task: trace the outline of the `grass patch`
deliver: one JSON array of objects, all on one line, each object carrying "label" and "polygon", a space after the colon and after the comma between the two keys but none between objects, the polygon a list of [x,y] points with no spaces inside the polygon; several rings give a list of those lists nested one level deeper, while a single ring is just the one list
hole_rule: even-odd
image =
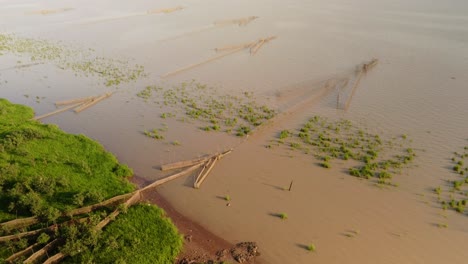
[{"label": "grass patch", "polygon": [[115,156],[108,152],[98,143],[82,135],[73,135],[65,133],[56,126],[43,124],[30,120],[33,116],[33,110],[24,106],[11,104],[6,99],[0,99],[0,190],[0,222],[12,219],[16,217],[24,217],[34,215],[44,216],[57,215],[59,211],[63,211],[132,191],[134,187],[124,179],[133,174],[132,170],[123,164],[119,164]]},{"label": "grass patch", "polygon": [[[34,114],[32,108],[12,104],[4,99],[0,100],[0,223],[19,217],[37,216],[41,222],[27,228],[9,230],[5,229],[0,230],[0,235],[9,235],[50,226],[56,223],[54,232],[43,232],[38,235],[0,243],[0,264],[9,256],[36,243],[44,244],[55,239],[61,240],[59,247],[51,250],[49,256],[61,251],[68,256],[63,262],[70,263],[173,263],[182,246],[182,240],[175,227],[158,207],[140,204],[129,208],[111,205],[77,217],[83,217],[83,221],[77,221],[67,216],[67,211],[84,205],[93,204],[108,198],[133,191],[135,187],[127,181],[126,177],[133,174],[132,170],[119,162],[98,143],[82,135],[67,134],[54,125],[47,125],[31,120]],[[118,207],[122,213],[102,231],[96,231],[95,226]],[[14,260],[20,264],[25,258]]]},{"label": "grass patch", "polygon": [[148,204],[140,204],[129,208],[127,213],[121,215],[104,229],[96,245],[91,249],[85,250],[85,252],[67,259],[64,263],[161,263],[173,263],[182,248],[182,238],[175,227],[169,219],[164,216],[163,210],[152,205]]}]

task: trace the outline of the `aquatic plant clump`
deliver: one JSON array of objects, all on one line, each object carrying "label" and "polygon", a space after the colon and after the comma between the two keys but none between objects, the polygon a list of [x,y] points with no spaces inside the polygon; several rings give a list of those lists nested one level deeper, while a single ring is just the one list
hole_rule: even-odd
[{"label": "aquatic plant clump", "polygon": [[437,195],[438,200],[444,210],[449,209],[455,210],[457,212],[463,214],[468,214],[467,206],[468,202],[468,146],[465,146],[461,152],[454,152],[454,155],[451,160],[452,162],[452,176],[445,182],[449,183],[443,187],[440,186],[435,188],[434,191]]},{"label": "aquatic plant clump", "polygon": [[122,83],[134,81],[146,75],[143,66],[139,65],[131,65],[126,61],[118,60],[95,56],[91,49],[85,50],[80,50],[71,48],[59,43],[53,43],[48,41],[28,38],[23,38],[8,34],[0,34],[0,56],[8,53],[23,57],[27,57],[32,64],[39,63],[51,63],[64,70],[71,70],[83,76],[96,76],[102,78],[106,86],[116,86]]},{"label": "aquatic plant clump", "polygon": [[[288,146],[293,150],[298,150],[308,154],[312,153],[316,158],[320,160],[320,166],[327,169],[332,167],[332,161],[335,159],[347,161],[352,165],[348,169],[349,174],[356,177],[375,180],[378,185],[389,185],[396,186],[392,181],[393,175],[399,174],[401,169],[410,165],[413,161],[416,155],[413,149],[403,147],[403,142],[406,146],[407,139],[401,137],[390,140],[384,140],[379,135],[370,133],[354,125],[347,120],[332,121],[320,116],[314,116],[307,121],[298,131],[292,132],[288,130],[284,130],[279,133],[277,143]],[[271,148],[271,144],[267,146]]]},{"label": "aquatic plant clump", "polygon": [[211,87],[193,81],[173,87],[155,86],[149,86],[137,93],[137,96],[143,99],[147,102],[152,102],[170,110],[161,114],[161,118],[176,118],[182,121],[188,120],[200,123],[200,129],[206,131],[222,131],[242,137],[250,133],[255,127],[259,126],[276,115],[275,111],[264,105],[259,105],[254,99],[252,93],[245,93],[240,97],[229,95],[223,95],[217,90]]}]

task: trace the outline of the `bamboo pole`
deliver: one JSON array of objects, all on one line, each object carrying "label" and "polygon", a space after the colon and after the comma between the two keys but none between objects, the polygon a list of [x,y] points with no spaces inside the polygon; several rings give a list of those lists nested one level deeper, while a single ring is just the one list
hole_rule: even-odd
[{"label": "bamboo pole", "polygon": [[79,98],[67,100],[55,102],[56,107],[57,106],[66,105],[77,103],[82,103],[97,98],[97,96],[88,96],[90,97]]},{"label": "bamboo pole", "polygon": [[40,245],[40,243],[36,243],[30,246],[25,249],[15,253],[14,254],[10,256],[6,259],[5,260],[6,263],[10,263],[14,261],[16,259],[22,256],[24,256],[30,253],[34,253],[33,250],[36,247]]},{"label": "bamboo pole", "polygon": [[204,163],[199,163],[184,170],[180,172],[167,177],[160,180],[158,180],[147,186],[139,190],[142,192],[148,189],[153,188],[160,185],[175,179],[186,174],[191,172],[199,168]]},{"label": "bamboo pole", "polygon": [[248,17],[236,19],[220,20],[214,22],[214,25],[221,26],[232,24],[236,24],[239,26],[244,26],[248,24],[259,17],[255,16],[250,16]]},{"label": "bamboo pole", "polygon": [[22,218],[13,220],[6,222],[0,224],[0,228],[6,230],[15,228],[16,229],[17,229],[29,226],[35,224],[39,222],[37,217],[30,217],[26,218]]},{"label": "bamboo pole", "polygon": [[80,102],[63,108],[61,108],[52,112],[39,116],[34,117],[33,120],[39,120],[56,114],[64,112],[71,109],[79,106],[83,104],[84,103]]},{"label": "bamboo pole", "polygon": [[358,68],[358,70],[356,80],[353,85],[350,96],[349,97],[346,101],[344,106],[344,110],[347,111],[350,105],[351,101],[355,94],[357,89],[358,84],[359,84],[363,74],[367,73],[367,71],[376,66],[378,62],[378,59],[374,59],[367,63],[363,64],[362,66]]},{"label": "bamboo pole", "polygon": [[192,64],[182,68],[176,70],[165,74],[160,77],[162,78],[166,78],[177,74],[194,68],[211,62],[222,58],[240,51],[246,48],[242,47],[240,47],[238,48],[223,54],[216,56],[204,61],[198,63]]},{"label": "bamboo pole", "polygon": [[[186,71],[194,68],[208,63],[222,58],[224,57],[240,51],[247,48],[251,48],[263,42],[266,43],[276,38],[276,36],[272,36],[267,38],[262,38],[254,42],[252,42],[240,45],[232,46],[228,46],[220,48],[215,49],[216,51],[229,50],[231,50],[227,52],[198,63],[192,64],[182,68],[176,70],[165,74],[160,77],[162,78],[166,78],[170,76],[175,75],[184,71]],[[261,46],[264,44],[260,45]]]},{"label": "bamboo pole", "polygon": [[181,10],[185,9],[184,8],[183,6],[176,6],[178,7],[166,8],[157,9],[149,10],[148,9],[147,14],[157,14],[164,13],[166,14],[174,12]]},{"label": "bamboo pole", "polygon": [[209,159],[209,157],[201,157],[203,158],[198,158],[190,160],[183,161],[171,163],[169,164],[165,164],[161,166],[161,171],[173,170],[190,166],[203,162]]},{"label": "bamboo pole", "polygon": [[0,238],[0,242],[4,242],[9,241],[15,239],[19,239],[25,237],[36,235],[44,231],[51,230],[56,226],[51,226],[49,227],[48,227],[31,231],[29,231],[12,235],[5,236],[1,236]]},{"label": "bamboo pole", "polygon": [[53,248],[59,241],[59,239],[54,239],[54,240],[50,242],[41,249],[34,253],[23,262],[24,263],[32,263],[39,258],[45,255],[49,249]]},{"label": "bamboo pole", "polygon": [[107,93],[105,94],[100,96],[92,100],[87,102],[80,106],[74,109],[75,112],[78,113],[83,111],[90,107],[107,98],[111,96],[113,94],[111,93]]},{"label": "bamboo pole", "polygon": [[248,48],[255,44],[257,42],[250,42],[239,45],[230,45],[218,48],[215,48],[216,53],[217,52],[220,52],[230,50],[241,48]]},{"label": "bamboo pole", "polygon": [[56,254],[49,258],[45,261],[44,260],[43,264],[50,264],[55,263],[59,261],[65,257],[66,255],[60,252]]},{"label": "bamboo pole", "polygon": [[199,175],[199,177],[196,181],[194,185],[194,188],[199,189],[201,185],[206,178],[214,167],[217,161],[218,161],[218,157],[213,157],[207,164],[207,168],[205,172],[201,175]]}]

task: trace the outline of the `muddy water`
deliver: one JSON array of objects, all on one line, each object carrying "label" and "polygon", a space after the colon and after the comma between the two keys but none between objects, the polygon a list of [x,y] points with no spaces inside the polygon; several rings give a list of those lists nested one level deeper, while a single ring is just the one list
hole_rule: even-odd
[{"label": "muddy water", "polygon": [[[468,17],[466,1],[318,1],[157,1],[11,1],[0,0],[0,31],[25,36],[64,42],[79,48],[93,48],[97,54],[144,65],[149,76],[134,83],[121,85],[111,98],[80,114],[66,113],[45,120],[74,133],[83,133],[100,141],[144,178],[155,179],[162,176],[157,167],[162,163],[200,156],[238,145],[241,140],[218,133],[204,133],[192,124],[160,119],[161,108],[138,98],[134,95],[146,85],[161,82],[159,76],[185,66],[208,59],[215,55],[213,48],[247,42],[263,37],[275,35],[277,39],[267,44],[254,56],[241,52],[172,77],[165,82],[176,83],[194,78],[236,95],[249,89],[273,106],[296,110],[255,134],[218,165],[200,190],[190,189],[192,178],[180,179],[161,188],[162,193],[181,211],[231,241],[251,239],[259,242],[264,251],[263,258],[268,263],[444,263],[465,263],[468,256],[464,246],[468,241],[467,217],[450,212],[443,217],[429,188],[445,184],[451,153],[468,144]],[[326,171],[314,165],[315,161],[297,154],[265,149],[263,145],[280,129],[293,128],[313,114],[349,119],[373,131],[390,136],[408,134],[418,152],[417,166],[397,179],[401,186],[392,190],[381,190],[349,177],[337,168]],[[39,114],[51,111],[56,100],[99,94],[112,89],[104,87],[98,78],[75,76],[74,72],[60,70],[49,63],[26,68],[0,71],[0,96],[32,106]],[[379,59],[379,65],[362,79],[348,111],[336,110],[336,90],[324,95],[319,92],[325,80],[349,74],[356,65],[374,57]],[[261,17],[246,26],[211,27],[213,21],[253,16]],[[163,122],[168,128],[165,141],[157,142],[141,135],[144,130],[161,127]],[[170,14],[145,15],[146,10],[179,6],[187,8]],[[16,66],[17,56],[0,56],[0,69]],[[75,9],[47,15],[32,14],[41,10],[60,10],[65,8]],[[297,183],[292,193],[280,190],[292,180]],[[316,253],[307,252],[302,246],[314,242],[318,249]],[[294,109],[304,96],[318,99]],[[290,218],[284,222],[271,215],[286,212]],[[216,196],[232,196],[230,208]],[[342,234],[351,229],[360,231],[354,239]],[[448,230],[434,227],[436,223],[448,223]],[[168,144],[174,140],[181,141],[181,147]],[[185,33],[185,37],[161,41]]]}]

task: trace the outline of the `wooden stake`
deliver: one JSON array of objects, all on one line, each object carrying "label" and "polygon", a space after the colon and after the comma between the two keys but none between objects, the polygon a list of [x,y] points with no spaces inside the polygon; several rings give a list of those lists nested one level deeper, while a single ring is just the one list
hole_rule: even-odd
[{"label": "wooden stake", "polygon": [[38,120],[54,115],[59,113],[64,112],[71,109],[79,106],[83,104],[84,103],[80,102],[67,107],[62,108],[52,112],[39,116],[33,118],[33,120]]},{"label": "wooden stake", "polygon": [[292,180],[289,187],[288,191],[291,191],[293,184],[293,180]]}]

